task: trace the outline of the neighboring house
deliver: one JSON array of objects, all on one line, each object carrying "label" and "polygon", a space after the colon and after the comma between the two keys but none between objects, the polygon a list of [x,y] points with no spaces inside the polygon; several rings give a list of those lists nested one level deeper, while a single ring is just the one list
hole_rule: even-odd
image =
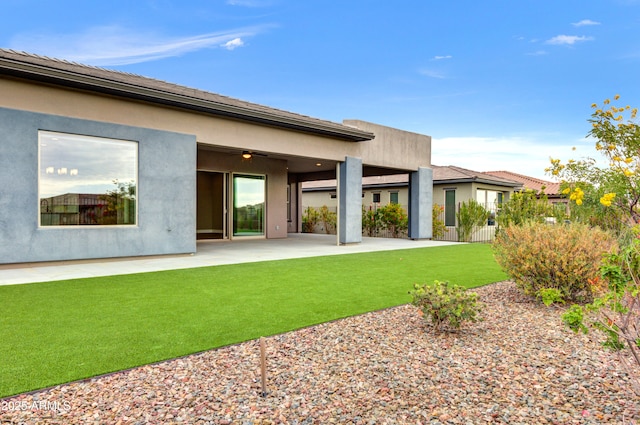
[{"label": "neighboring house", "polygon": [[[406,174],[392,175],[363,177],[362,182],[362,206],[366,207],[373,206],[382,206],[392,203],[397,203],[406,208],[408,204],[408,189],[409,176]],[[327,180],[313,181],[303,183],[302,188],[302,201],[303,209],[310,206],[316,208],[323,206],[329,207],[332,211],[336,211],[338,205],[336,185],[336,179]]]},{"label": "neighboring house", "polygon": [[196,252],[196,239],[286,238],[288,232],[301,232],[301,182],[336,178],[340,187],[339,231],[336,241],[341,244],[361,242],[361,197],[363,177],[401,172],[411,175],[410,238],[419,239],[431,237],[431,199],[432,181],[430,137],[396,130],[357,120],[335,123],[140,76],[8,50],[0,49],[0,177],[4,185],[0,195],[0,263],[10,263],[184,253]]},{"label": "neighboring house", "polygon": [[[449,229],[449,233],[455,233],[456,221],[456,214],[461,203],[472,199],[478,202],[495,215],[499,204],[508,201],[513,192],[521,189],[522,184],[512,180],[454,166],[433,166],[433,190],[432,195],[433,203],[444,207],[442,220]],[[408,185],[410,180],[408,174],[395,174],[397,175],[374,176],[363,178],[362,185],[362,205],[366,208],[373,208],[391,203],[398,203],[406,208],[409,204],[409,194]],[[322,181],[309,182],[303,183],[303,208],[310,206],[318,208],[324,205],[334,209],[338,205],[335,179]],[[451,235],[446,239],[454,239]]]},{"label": "neighboring house", "polygon": [[562,194],[560,188],[560,183],[547,181],[540,179],[508,171],[490,171],[485,173],[494,176],[522,183],[523,189],[533,190],[539,194],[543,191],[550,203],[554,205],[568,205],[568,198]]},{"label": "neighboring house", "polygon": [[446,226],[456,226],[456,213],[461,203],[474,199],[492,213],[495,214],[499,205],[509,200],[512,193],[522,187],[521,183],[505,178],[495,176],[455,166],[434,166],[434,188],[433,203],[444,207],[444,222]]}]

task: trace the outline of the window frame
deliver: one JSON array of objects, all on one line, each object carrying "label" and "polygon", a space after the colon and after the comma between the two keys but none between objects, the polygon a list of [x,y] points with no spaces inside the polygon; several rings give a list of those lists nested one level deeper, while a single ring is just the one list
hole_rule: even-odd
[{"label": "window frame", "polygon": [[[40,129],[38,131],[37,144],[37,196],[38,200],[37,215],[37,229],[73,229],[80,228],[84,229],[91,228],[139,228],[139,168],[140,150],[139,141],[135,140],[122,139],[67,132]],[[134,204],[133,223],[95,224],[61,224],[51,225],[43,224],[42,213],[43,201],[61,196],[65,196],[65,203],[68,195],[78,195],[78,211],[81,205],[90,205],[80,199],[80,195],[102,195],[102,193],[94,194],[66,192],[61,194],[43,198],[42,195],[42,153],[43,137],[50,137],[53,141],[56,138],[64,138],[79,139],[78,142],[82,141],[91,143],[106,142],[112,144],[117,144],[128,145],[135,148],[135,154],[133,178],[135,190],[133,197]],[[70,169],[70,174],[72,175],[74,169]],[[77,176],[78,171],[75,168]],[[118,180],[118,177],[113,180]]]},{"label": "window frame", "polygon": [[[231,229],[230,234],[231,238],[236,238],[247,239],[251,238],[262,239],[266,238],[267,232],[267,187],[268,189],[267,175],[254,173],[235,172],[231,174],[230,184],[231,186]],[[261,224],[262,226],[261,232],[242,232],[237,230],[236,214],[237,206],[236,207],[237,196],[235,184],[236,178],[243,178],[259,180],[263,182],[263,189],[262,193],[263,197],[262,218]]]},{"label": "window frame", "polygon": [[[399,204],[400,197],[399,196],[399,191],[389,191],[389,204]],[[394,202],[393,198],[395,194],[395,196],[396,200]]]},{"label": "window frame", "polygon": [[[445,206],[445,227],[456,227],[456,189],[444,189]],[[452,200],[448,199],[448,195],[450,192],[452,195]]]}]

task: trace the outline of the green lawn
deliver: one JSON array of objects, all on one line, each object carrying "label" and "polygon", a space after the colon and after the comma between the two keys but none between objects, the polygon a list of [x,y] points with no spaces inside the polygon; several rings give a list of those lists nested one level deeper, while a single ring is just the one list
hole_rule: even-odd
[{"label": "green lawn", "polygon": [[218,347],[409,302],[408,292],[414,283],[431,282],[436,279],[472,287],[506,279],[494,260],[489,246],[479,243],[438,247],[264,262],[10,286],[0,286],[2,313],[0,319],[0,397],[6,396]]}]

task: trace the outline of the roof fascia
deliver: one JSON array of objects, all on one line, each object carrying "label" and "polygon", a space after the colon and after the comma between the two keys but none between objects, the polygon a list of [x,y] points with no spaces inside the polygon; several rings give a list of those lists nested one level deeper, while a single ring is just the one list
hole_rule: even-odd
[{"label": "roof fascia", "polygon": [[439,184],[437,185],[444,184],[448,184],[467,183],[472,183],[476,181],[473,179],[446,179],[438,180],[434,179],[433,182],[434,185]]},{"label": "roof fascia", "polygon": [[479,183],[488,184],[496,186],[515,187],[519,187],[523,185],[514,181],[513,183],[507,182],[501,182],[487,179],[469,178],[463,178],[461,179],[446,179],[438,180],[434,179],[433,182],[434,185],[452,184],[469,183]]},{"label": "roof fascia", "polygon": [[474,180],[474,182],[488,184],[496,186],[517,187],[524,186],[520,183],[516,182],[508,182],[485,179],[479,178],[481,179]]}]

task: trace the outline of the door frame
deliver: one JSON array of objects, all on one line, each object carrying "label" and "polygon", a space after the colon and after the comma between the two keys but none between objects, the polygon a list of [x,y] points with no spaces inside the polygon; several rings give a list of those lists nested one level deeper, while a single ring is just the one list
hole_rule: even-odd
[{"label": "door frame", "polygon": [[[229,172],[204,169],[197,169],[197,176],[201,173],[222,175],[222,203],[221,207],[222,217],[222,229],[198,229],[197,227],[198,217],[196,217],[196,240],[230,240],[229,229],[229,205],[230,197],[229,190],[230,174]],[[217,238],[200,238],[199,234],[212,234],[217,233],[218,230],[221,230],[221,237]],[[196,204],[198,201],[199,193],[196,193]],[[196,215],[199,214],[198,208],[196,206]],[[212,232],[207,232],[207,230],[212,230]]]}]

